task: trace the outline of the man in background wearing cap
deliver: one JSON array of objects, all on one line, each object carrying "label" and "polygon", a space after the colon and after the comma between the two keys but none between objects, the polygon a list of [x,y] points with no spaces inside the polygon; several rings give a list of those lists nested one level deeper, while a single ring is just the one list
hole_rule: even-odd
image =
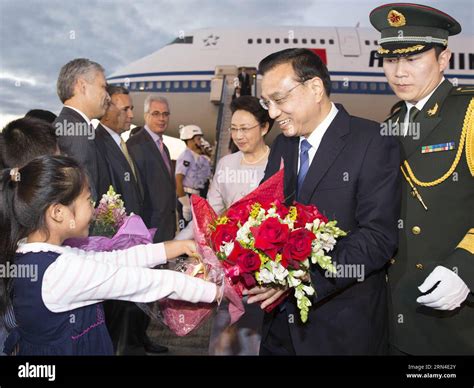
[{"label": "man in background wearing cap", "polygon": [[178,158],[176,164],[176,187],[178,199],[182,206],[182,214],[185,221],[191,221],[192,215],[189,196],[193,194],[200,195],[200,191],[204,189],[211,175],[211,168],[209,159],[203,155],[202,146],[203,148],[203,133],[200,127],[193,125],[188,125],[181,128],[180,135],[180,139],[186,143],[186,149]]},{"label": "man in background wearing cap", "polygon": [[389,280],[392,300],[390,320],[392,353],[422,355],[474,354],[474,306],[468,302],[474,287],[474,88],[456,87],[444,78],[443,72],[448,67],[451,53],[447,47],[448,36],[458,34],[461,30],[459,23],[451,17],[436,9],[416,4],[389,4],[374,9],[370,15],[371,24],[381,32],[379,55],[384,58],[383,68],[389,83],[396,95],[405,102],[386,120],[385,125],[400,127],[402,150],[402,172],[405,179],[402,203],[402,213],[399,221],[400,241],[398,252],[389,270]]}]

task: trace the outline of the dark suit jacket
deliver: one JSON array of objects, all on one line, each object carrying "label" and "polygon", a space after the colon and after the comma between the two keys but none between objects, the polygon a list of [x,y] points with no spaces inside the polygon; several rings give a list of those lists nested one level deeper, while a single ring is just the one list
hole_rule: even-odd
[{"label": "dark suit jacket", "polygon": [[[310,309],[307,323],[302,324],[293,297],[286,302],[287,311],[294,323],[289,324],[293,346],[297,355],[328,355],[383,354],[388,351],[387,330],[387,298],[386,265],[393,255],[397,246],[397,222],[400,212],[399,144],[397,138],[380,136],[380,127],[378,123],[350,116],[341,105],[337,105],[339,111],[325,134],[309,169],[299,196],[299,203],[316,205],[330,220],[337,220],[339,227],[348,232],[348,236],[339,241],[331,255],[336,264],[357,264],[363,271],[365,280],[358,283],[354,277],[329,278],[319,266],[311,265],[311,278],[317,294]],[[299,152],[299,138],[280,135],[274,141],[265,174],[265,180],[278,171],[282,157],[285,164],[285,193],[290,203],[294,200]],[[267,314],[264,325],[262,341],[268,334],[272,316]]]},{"label": "dark suit jacket", "polygon": [[99,177],[99,191],[100,195],[106,193],[111,184],[117,193],[121,195],[124,202],[127,213],[132,212],[141,216],[143,209],[143,191],[141,184],[140,176],[136,167],[135,169],[137,172],[137,181],[135,178],[129,164],[120,148],[111,136],[100,123],[96,129],[95,143],[98,151],[98,164],[104,163],[107,173]]},{"label": "dark suit jacket", "polygon": [[[176,229],[176,207],[177,203],[175,182],[174,175],[170,175],[158,149],[153,140],[146,130],[142,129],[127,141],[128,150],[135,162],[143,185],[144,193],[144,198],[143,219],[149,228],[158,228],[153,242],[159,242],[169,240],[174,238]],[[169,152],[165,145],[165,149],[169,158]]]},{"label": "dark suit jacket", "polygon": [[84,166],[88,175],[93,198],[97,201],[100,197],[98,188],[99,184],[99,176],[104,172],[99,170],[97,159],[97,152],[94,141],[94,133],[91,137],[88,133],[87,123],[81,115],[75,111],[67,107],[63,107],[59,115],[53,123],[58,137],[58,144],[62,154],[73,158]]}]

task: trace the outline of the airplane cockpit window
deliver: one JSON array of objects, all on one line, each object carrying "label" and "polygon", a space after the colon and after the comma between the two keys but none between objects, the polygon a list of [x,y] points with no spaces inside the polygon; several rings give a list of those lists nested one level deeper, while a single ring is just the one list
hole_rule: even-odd
[{"label": "airplane cockpit window", "polygon": [[311,39],[311,44],[316,44],[317,40],[316,42],[316,39]]},{"label": "airplane cockpit window", "polygon": [[271,39],[270,38],[266,38],[266,43],[269,44],[271,43]]},{"label": "airplane cockpit window", "polygon": [[257,40],[257,44],[261,44],[262,43],[262,39],[258,38]]},{"label": "airplane cockpit window", "polygon": [[187,36],[183,37],[179,37],[175,39],[171,42],[170,41],[169,45],[174,44],[192,44],[193,42],[193,36]]},{"label": "airplane cockpit window", "polygon": [[329,39],[329,44],[332,45],[334,44],[334,40],[333,39]]},{"label": "airplane cockpit window", "polygon": [[307,39],[302,39],[302,44],[307,44]]},{"label": "airplane cockpit window", "polygon": [[289,43],[289,39],[288,38],[284,38],[284,43],[287,44]]},{"label": "airplane cockpit window", "polygon": [[280,43],[280,39],[278,38],[276,38],[275,41],[276,44],[279,44]]},{"label": "airplane cockpit window", "polygon": [[320,39],[320,44],[325,44],[325,39]]},{"label": "airplane cockpit window", "polygon": [[253,43],[253,39],[248,39],[248,44],[252,44]]}]

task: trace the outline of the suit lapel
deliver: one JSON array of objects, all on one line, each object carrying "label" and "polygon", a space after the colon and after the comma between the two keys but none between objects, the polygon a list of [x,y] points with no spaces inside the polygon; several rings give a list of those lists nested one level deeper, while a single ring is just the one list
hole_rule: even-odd
[{"label": "suit lapel", "polygon": [[112,156],[119,163],[123,170],[131,172],[129,164],[120,148],[109,133],[105,129],[100,123],[96,130],[97,135],[102,137],[107,153],[106,155]]},{"label": "suit lapel", "polygon": [[324,135],[311,164],[302,186],[301,192],[299,196],[299,202],[308,203],[314,191],[317,187],[321,180],[345,146],[345,141],[341,138],[349,132],[350,124],[350,117],[341,105],[336,105],[339,111]]},{"label": "suit lapel", "polygon": [[147,140],[146,142],[145,140],[145,146],[148,150],[147,152],[153,156],[157,162],[161,167],[165,176],[173,183],[170,173],[162,157],[160,152],[155,143],[152,137],[149,135],[145,129],[143,129],[143,134]]}]

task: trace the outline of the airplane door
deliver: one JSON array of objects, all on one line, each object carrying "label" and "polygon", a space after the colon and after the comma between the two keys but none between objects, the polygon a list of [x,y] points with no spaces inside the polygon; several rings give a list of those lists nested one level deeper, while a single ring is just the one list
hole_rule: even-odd
[{"label": "airplane door", "polygon": [[345,27],[347,28],[337,28],[337,32],[338,36],[340,51],[343,56],[360,56],[361,54],[360,43],[357,28]]}]

